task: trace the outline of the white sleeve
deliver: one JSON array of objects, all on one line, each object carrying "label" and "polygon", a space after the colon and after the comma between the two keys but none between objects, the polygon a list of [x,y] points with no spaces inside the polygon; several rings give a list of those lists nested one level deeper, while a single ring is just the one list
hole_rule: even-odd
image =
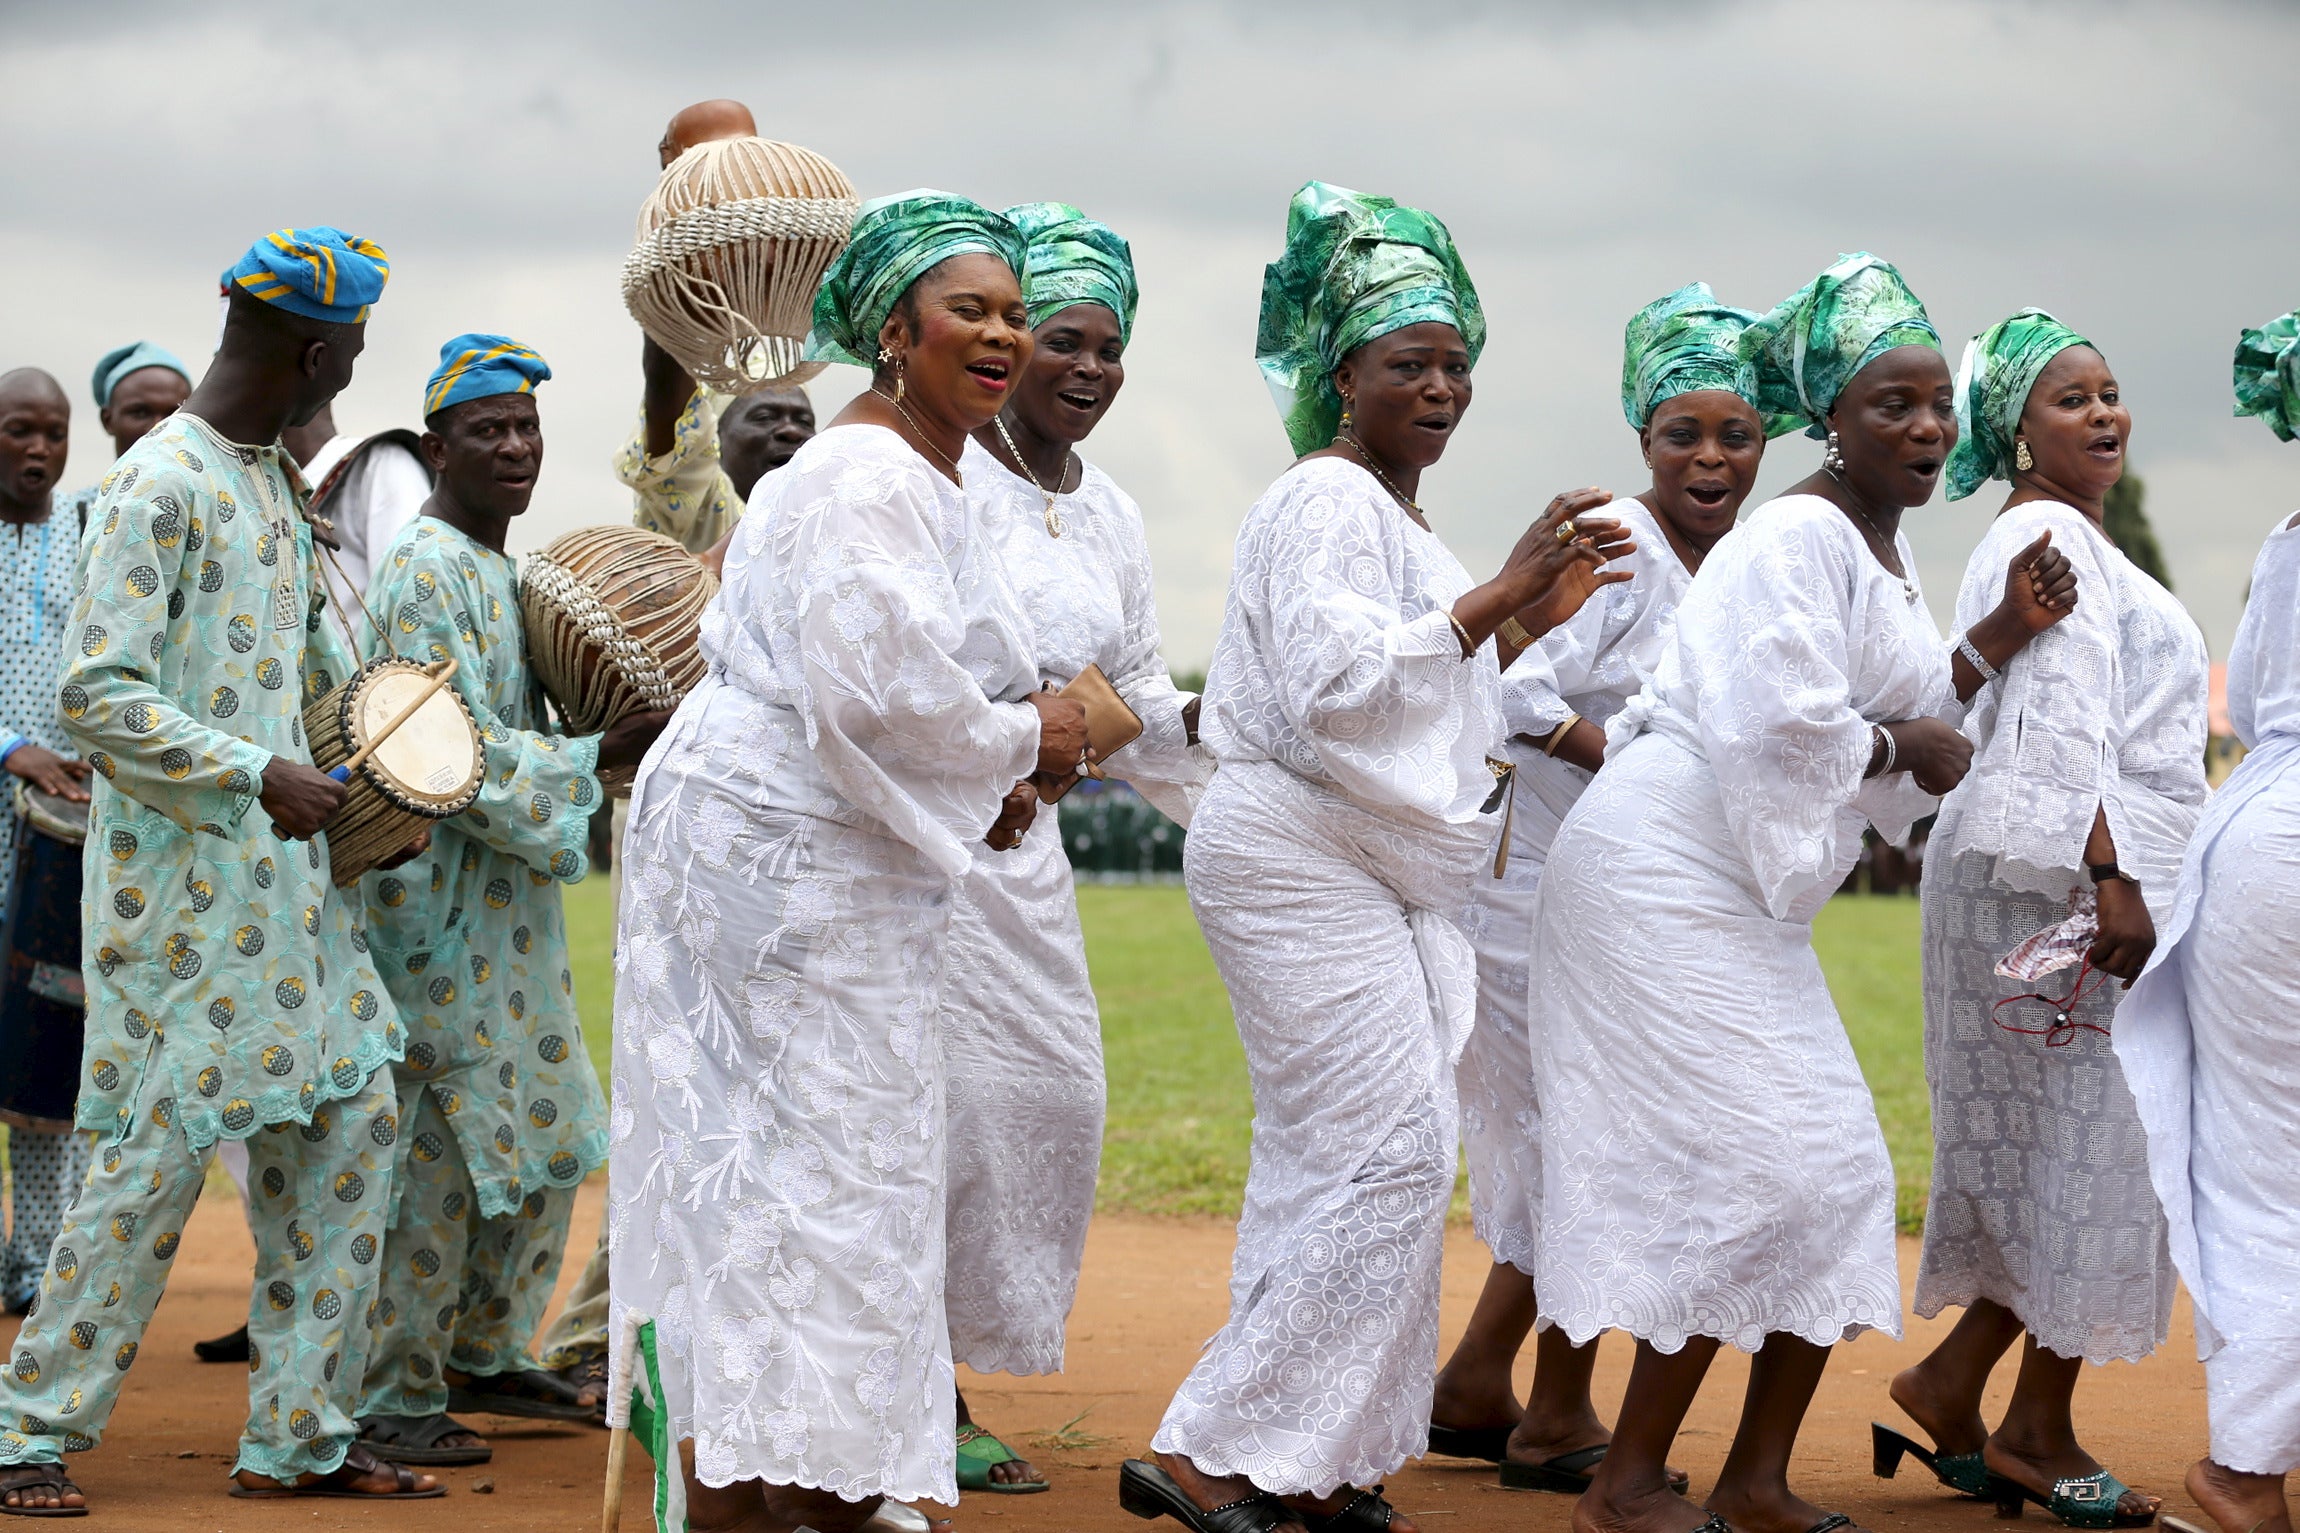
[{"label": "white sleeve", "polygon": [[417,519],[433,488],[424,466],[412,453],[388,442],[371,447],[353,471],[359,481],[345,487],[363,515],[361,554],[368,568],[367,584],[371,590],[384,557],[401,532]]}]

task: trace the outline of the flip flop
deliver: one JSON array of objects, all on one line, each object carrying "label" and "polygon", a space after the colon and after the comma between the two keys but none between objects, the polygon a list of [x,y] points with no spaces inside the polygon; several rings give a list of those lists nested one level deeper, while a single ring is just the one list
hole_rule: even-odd
[{"label": "flip flop", "polygon": [[[409,1469],[377,1459],[368,1449],[356,1442],[348,1448],[342,1466],[308,1484],[278,1484],[260,1487],[244,1486],[235,1479],[228,1494],[239,1499],[333,1498],[366,1501],[387,1501],[440,1498],[446,1494],[446,1486],[436,1484],[428,1490],[415,1489],[416,1475]],[[346,1476],[370,1473],[388,1469],[394,1477],[395,1490],[381,1493],[362,1492],[348,1487]]]},{"label": "flip flop", "polygon": [[958,1428],[956,1439],[957,1483],[960,1489],[995,1494],[1032,1494],[1049,1490],[1049,1482],[1042,1478],[1026,1481],[994,1482],[988,1474],[996,1464],[1018,1461],[1019,1457],[991,1433],[974,1423]]},{"label": "flip flop", "polygon": [[1499,1465],[1499,1483],[1506,1488],[1547,1491],[1575,1495],[1585,1492],[1591,1484],[1595,1468],[1607,1455],[1609,1444],[1599,1444],[1536,1463],[1504,1458]]},{"label": "flip flop", "polygon": [[[61,1462],[49,1461],[13,1466],[0,1471],[0,1494],[53,1487],[60,1493],[85,1493],[68,1477]],[[57,1506],[53,1507],[9,1506],[0,1501],[0,1515],[31,1517],[82,1517],[87,1515],[88,1507]]]},{"label": "flip flop", "polygon": [[1927,1449],[1908,1437],[1879,1423],[1872,1423],[1873,1474],[1878,1478],[1892,1479],[1903,1457],[1913,1458],[1936,1476],[1940,1483],[1969,1499],[1986,1499],[1993,1494],[1989,1486],[1990,1477],[1980,1451],[1951,1455]]},{"label": "flip flop", "polygon": [[1395,1514],[1395,1508],[1382,1496],[1383,1486],[1378,1485],[1368,1489],[1360,1489],[1352,1499],[1330,1515],[1322,1515],[1297,1508],[1296,1512],[1310,1533],[1387,1533]]},{"label": "flip flop", "polygon": [[1119,1480],[1119,1506],[1135,1517],[1149,1520],[1169,1516],[1195,1533],[1270,1533],[1289,1526],[1304,1527],[1303,1516],[1266,1491],[1211,1509],[1199,1509],[1175,1481],[1153,1462],[1129,1459],[1122,1463]]},{"label": "flip flop", "polygon": [[2002,1475],[1992,1475],[1990,1490],[1999,1518],[2018,1518],[2026,1502],[2039,1505],[2065,1526],[2086,1529],[2138,1528],[2155,1524],[2158,1513],[2126,1513],[2118,1510],[2122,1497],[2132,1489],[2104,1469],[2090,1476],[2068,1477],[2056,1481],[2049,1492],[2039,1492]]},{"label": "flip flop", "polygon": [[493,1448],[485,1442],[455,1446],[440,1446],[440,1439],[457,1433],[480,1434],[444,1413],[418,1417],[377,1413],[358,1418],[360,1440],[379,1460],[427,1466],[468,1466],[490,1462]]},{"label": "flip flop", "polygon": [[1428,1450],[1430,1454],[1500,1463],[1505,1459],[1507,1443],[1513,1427],[1456,1428],[1433,1423],[1428,1432]]},{"label": "flip flop", "polygon": [[468,1376],[461,1385],[450,1384],[448,1409],[522,1418],[597,1423],[602,1419],[599,1410],[582,1405],[575,1389],[559,1376],[539,1369],[523,1369],[482,1376]]}]

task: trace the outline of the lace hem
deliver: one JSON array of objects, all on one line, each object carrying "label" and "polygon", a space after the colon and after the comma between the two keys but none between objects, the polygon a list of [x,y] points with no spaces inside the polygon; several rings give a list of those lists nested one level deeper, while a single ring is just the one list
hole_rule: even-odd
[{"label": "lace hem", "polygon": [[1473,1194],[1471,1216],[1473,1232],[1480,1242],[1486,1245],[1494,1262],[1513,1267],[1529,1279],[1536,1277],[1537,1234],[1533,1231],[1513,1225],[1489,1209],[1481,1208]]},{"label": "lace hem", "polygon": [[[1426,1405],[1419,1428],[1378,1448],[1353,1443],[1349,1457],[1338,1463],[1320,1462],[1332,1443],[1251,1423],[1219,1423],[1233,1430],[1216,1434],[1223,1440],[1212,1441],[1167,1418],[1151,1441],[1153,1451],[1182,1455],[1208,1477],[1243,1476],[1258,1489],[1280,1496],[1302,1495],[1325,1498],[1344,1486],[1373,1486],[1393,1476],[1408,1460],[1428,1453]],[[1298,1451],[1284,1452],[1259,1447],[1257,1442],[1268,1435],[1297,1439]]]},{"label": "lace hem", "polygon": [[2083,1325],[2031,1315],[2026,1294],[2016,1288],[1979,1281],[1969,1274],[1950,1280],[1927,1279],[1911,1307],[1918,1318],[1932,1319],[1949,1307],[1967,1308],[1983,1299],[2009,1310],[2043,1349],[2059,1357],[2097,1365],[2113,1362],[2141,1362],[2161,1346],[2169,1336],[2169,1304],[2163,1306],[2153,1332],[2126,1325]]},{"label": "lace hem", "polygon": [[1059,1328],[1051,1338],[1042,1335],[1023,1337],[985,1336],[975,1339],[962,1338],[954,1331],[950,1344],[954,1362],[982,1374],[998,1373],[1017,1377],[1058,1374],[1064,1370],[1065,1336]]},{"label": "lace hem", "polygon": [[[1819,1347],[1829,1347],[1875,1329],[1898,1341],[1904,1337],[1897,1277],[1890,1286],[1833,1295],[1817,1306],[1790,1303],[1765,1306],[1768,1313],[1733,1315],[1698,1312],[1682,1301],[1668,1314],[1651,1307],[1635,1314],[1627,1304],[1608,1304],[1609,1314],[1599,1313],[1595,1306],[1581,1305],[1562,1312],[1543,1304],[1539,1324],[1561,1328],[1574,1346],[1581,1347],[1608,1330],[1618,1330],[1646,1342],[1662,1354],[1676,1354],[1694,1337],[1710,1337],[1745,1353],[1756,1353],[1769,1335],[1786,1334]],[[1801,1313],[1778,1313],[1790,1308]]]}]

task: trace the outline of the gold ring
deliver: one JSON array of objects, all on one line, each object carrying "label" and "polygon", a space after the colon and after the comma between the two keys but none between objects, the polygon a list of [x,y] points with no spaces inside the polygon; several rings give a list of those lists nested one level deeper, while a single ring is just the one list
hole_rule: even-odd
[{"label": "gold ring", "polygon": [[1556,531],[1557,538],[1562,543],[1571,543],[1579,534],[1579,530],[1574,519],[1569,517],[1559,525]]}]

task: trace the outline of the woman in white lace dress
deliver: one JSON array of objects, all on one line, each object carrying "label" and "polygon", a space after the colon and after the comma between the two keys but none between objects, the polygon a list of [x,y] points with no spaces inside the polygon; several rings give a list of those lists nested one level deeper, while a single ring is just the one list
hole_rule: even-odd
[{"label": "woman in white lace dress", "polygon": [[1719,304],[1705,283],[1693,283],[1642,308],[1626,325],[1621,404],[1652,472],[1652,487],[1635,499],[1611,504],[1637,540],[1637,551],[1619,564],[1633,574],[1540,640],[1545,668],[1519,663],[1502,680],[1502,710],[1515,772],[1506,861],[1497,876],[1478,876],[1463,925],[1478,954],[1478,1013],[1458,1071],[1473,1221],[1495,1261],[1468,1327],[1436,1383],[1430,1439],[1433,1452],[1501,1461],[1504,1484],[1572,1492],[1584,1488],[1609,1436],[1590,1399],[1595,1344],[1577,1347],[1556,1327],[1541,1333],[1530,1398],[1519,1406],[1511,1367],[1536,1318],[1534,1254],[1540,1225],[1540,1117],[1532,1082],[1526,966],[1534,896],[1558,825],[1603,762],[1605,725],[1651,674],[1679,601],[1704,557],[1731,529],[1761,465],[1767,430],[1757,410],[1754,370],[1737,355],[1738,336],[1757,315]]},{"label": "woman in white lace dress", "polygon": [[[1010,854],[978,860],[953,891],[940,1020],[947,1085],[949,1159],[947,1304],[954,1360],[980,1372],[1058,1372],[1095,1190],[1106,1103],[1102,1043],[1071,872],[1055,811],[1047,807]],[[1182,825],[1213,763],[1196,741],[1197,697],[1174,688],[1163,659],[1141,511],[1109,476],[1074,452],[1119,394],[1137,294],[1130,250],[1116,233],[1063,204],[1038,203],[1005,210],[1030,243],[1024,293],[1037,345],[999,419],[973,433],[961,462],[978,538],[1002,566],[1026,618],[1040,678],[1058,687],[1096,665],[1143,724],[1141,736],[1100,763],[1107,776],[1127,780]],[[1044,1489],[1046,1480],[972,1420],[962,1393],[957,1403],[960,1488],[1011,1492]]]},{"label": "woman in white lace dress", "polygon": [[[1982,333],[1967,350],[1959,394],[1961,437],[1948,469],[1952,499],[2007,478],[2013,493],[1971,557],[1956,605],[1960,624],[1977,622],[1991,604],[2005,558],[2047,532],[2076,570],[2082,603],[1976,692],[1964,722],[1976,756],[1964,784],[1944,801],[1923,878],[1925,1045],[1936,1155],[1914,1306],[1921,1317],[1964,1305],[1956,1327],[1921,1363],[1894,1378],[1891,1395],[1931,1438],[1933,1473],[1967,1495],[2016,1485],[2072,1526],[2145,1526],[2158,1501],[2119,1483],[2078,1443],[2070,1407],[2081,1364],[2141,1360],[2167,1335],[2174,1285],[2162,1213],[2148,1178],[2144,1134],[2110,1040],[2116,1004],[2151,952],[2156,921],[2168,916],[2181,856],[2203,804],[2209,657],[2199,628],[2171,593],[2123,555],[2104,532],[2105,498],[2123,473],[2131,418],[2102,354],[2043,311],[2024,310]],[[2037,980],[2005,978],[1995,967],[2019,942],[2097,905],[2097,929],[2079,964]],[[1993,1367],[2026,1334],[2017,1384],[1995,1433],[1982,1420],[1982,1393]],[[1880,1464],[1895,1454],[1897,1435],[1879,1426]]]},{"label": "woman in white lace dress", "polygon": [[1445,226],[1419,210],[1312,181],[1292,200],[1285,253],[1267,270],[1257,352],[1300,460],[1247,513],[1208,682],[1204,730],[1221,767],[1198,807],[1184,857],[1190,900],[1230,994],[1256,1100],[1252,1156],[1232,1275],[1230,1318],[1176,1394],[1152,1443],[1157,1462],[1129,1461],[1121,1472],[1121,1503],[1211,1533],[1414,1528],[1370,1487],[1426,1447],[1442,1238],[1457,1149],[1452,1071],[1474,1011],[1474,955],[1456,922],[1498,825],[1499,667],[1611,577],[1597,569],[1620,524],[1570,519],[1607,499],[1601,490],[1558,497],[1492,581],[1475,585],[1414,504],[1422,472],[1440,458],[1465,407],[1485,321]]},{"label": "woman in white lace dress", "polygon": [[[2170,1253],[2191,1296],[2210,1421],[2209,1455],[2189,1470],[2185,1488],[2226,1533],[2290,1533],[2284,1477],[2300,1464],[2300,968],[2293,963],[2293,934],[2300,931],[2300,514],[2273,529],[2254,564],[2247,605],[2227,662],[2227,708],[2232,731],[2249,752],[2204,810],[2183,860],[2161,943],[2117,1014],[2114,1041],[2147,1131],[2149,1168],[2168,1220]],[[2260,413],[2283,441],[2300,434],[2300,312],[2242,334],[2235,362],[2239,413]]]},{"label": "woman in white lace dress", "polygon": [[[1545,1020],[1533,1057],[1542,1128],[1543,1222],[1536,1260],[1542,1319],[1580,1343],[1611,1327],[1635,1335],[1639,1347],[1612,1444],[1575,1513],[1576,1525],[1655,1533],[1826,1533],[1849,1522],[1796,1497],[1785,1476],[1800,1422],[1834,1343],[1870,1328],[1900,1333],[1893,1176],[1870,1096],[1812,950],[1810,919],[1853,865],[1866,823],[1895,840],[1962,776],[1971,747],[1940,715],[1981,683],[1970,659],[1952,656],[1923,604],[1900,515],[1930,498],[1956,434],[1951,378],[1924,310],[1888,264],[1864,254],[1844,257],[1743,334],[1765,410],[1799,415],[1830,442],[1822,470],[1755,512],[1711,553],[1685,593],[1654,678],[1608,726],[1608,761],[1560,827],[1536,900],[1529,991]],[[1705,1512],[1670,1491],[1664,1457],[1718,1347],[1728,1343],[1756,1355],[1738,1435]],[[1968,636],[1989,665],[2000,665],[2074,598],[2066,564],[2040,542],[2012,558],[2003,603]]]},{"label": "woman in white lace dress", "polygon": [[[1039,695],[1028,624],[975,529],[956,475],[967,432],[993,418],[1033,349],[1017,278],[1025,247],[1010,222],[963,199],[923,191],[866,205],[815,306],[817,354],[876,362],[872,387],[755,492],[703,630],[709,670],[649,755],[636,786],[626,841],[617,985],[609,1222],[614,1331],[652,1319],[663,1434],[659,1475],[693,1444],[682,1491],[698,1522],[844,1533],[871,1518],[881,1497],[954,1501],[953,1375],[943,1300],[943,1091],[934,1009],[951,884],[1025,823],[1030,773],[1075,770],[1085,753],[1083,709]],[[630,1359],[617,1355],[609,1400],[630,1399]]]}]

